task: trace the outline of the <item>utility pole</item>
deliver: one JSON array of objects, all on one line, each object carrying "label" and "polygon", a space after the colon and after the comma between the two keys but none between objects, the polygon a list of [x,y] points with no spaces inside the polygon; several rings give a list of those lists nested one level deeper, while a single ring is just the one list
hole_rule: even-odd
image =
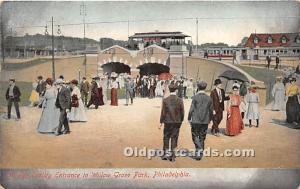
[{"label": "utility pole", "polygon": [[14,56],[13,55],[12,50],[13,52],[13,30],[14,29],[10,28],[10,37],[11,35],[10,42],[10,57]]},{"label": "utility pole", "polygon": [[184,77],[184,55],[182,51],[182,77]]},{"label": "utility pole", "polygon": [[4,42],[4,37],[5,39],[4,34],[5,36],[4,31],[4,26],[3,15],[3,11],[1,11],[1,18],[0,23],[1,21],[0,25],[1,23],[1,49],[2,53],[1,51],[2,59],[2,63],[0,65],[0,71],[2,70],[4,63],[5,59],[5,55]]},{"label": "utility pole", "polygon": [[198,53],[198,18],[196,18],[196,53]]},{"label": "utility pole", "polygon": [[84,76],[86,77],[87,68],[87,64],[86,51],[86,45],[85,30],[85,16],[87,15],[86,12],[86,6],[83,1],[82,4],[80,7],[80,15],[84,16],[83,17],[84,34],[84,64],[83,62],[84,66]]},{"label": "utility pole", "polygon": [[54,34],[53,29],[54,31],[53,24],[53,15],[52,17],[52,21],[51,19],[52,25],[52,77],[55,81],[55,69],[54,54]]},{"label": "utility pole", "polygon": [[129,31],[130,25],[130,21],[128,19],[128,40],[129,38]]}]

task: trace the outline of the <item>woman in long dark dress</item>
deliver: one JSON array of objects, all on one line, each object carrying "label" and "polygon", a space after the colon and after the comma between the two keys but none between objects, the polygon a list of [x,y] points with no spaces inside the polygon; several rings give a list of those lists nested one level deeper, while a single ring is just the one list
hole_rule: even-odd
[{"label": "woman in long dark dress", "polygon": [[111,105],[114,106],[118,106],[118,93],[117,95],[118,83],[116,82],[116,78],[112,78],[111,89]]},{"label": "woman in long dark dress", "polygon": [[102,85],[100,81],[100,79],[101,78],[97,77],[96,81],[98,93],[97,95],[98,101],[99,106],[103,106],[104,105],[103,96],[103,90]]},{"label": "woman in long dark dress", "polygon": [[287,88],[286,93],[286,95],[288,98],[286,105],[286,112],[287,122],[290,123],[298,123],[300,122],[300,118],[299,114],[300,110],[300,107],[298,99],[299,92],[299,88],[296,84],[296,78],[290,78],[290,84]]},{"label": "woman in long dark dress", "polygon": [[95,107],[97,110],[99,105],[100,105],[99,98],[99,93],[96,81],[95,80],[94,78],[93,81],[91,83],[91,97],[89,102],[87,106],[88,109],[92,104],[96,106]]}]

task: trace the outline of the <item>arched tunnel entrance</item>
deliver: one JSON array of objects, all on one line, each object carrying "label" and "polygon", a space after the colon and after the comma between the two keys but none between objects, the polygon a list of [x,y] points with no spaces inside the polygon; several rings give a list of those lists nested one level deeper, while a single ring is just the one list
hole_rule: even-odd
[{"label": "arched tunnel entrance", "polygon": [[162,73],[168,73],[170,72],[170,68],[167,66],[162,64],[156,63],[148,63],[141,65],[136,68],[140,69],[140,74],[141,76],[146,75],[158,75]]},{"label": "arched tunnel entrance", "polygon": [[109,62],[111,63],[107,63],[101,66],[103,70],[103,73],[107,73],[106,72],[109,74],[113,72],[120,74],[121,73],[126,73],[130,74],[130,67],[127,65],[123,63],[117,62]]}]

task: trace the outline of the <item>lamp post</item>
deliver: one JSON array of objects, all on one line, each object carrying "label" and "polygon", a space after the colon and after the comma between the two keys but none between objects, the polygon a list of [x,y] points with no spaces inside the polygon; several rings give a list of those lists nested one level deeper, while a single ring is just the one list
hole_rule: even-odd
[{"label": "lamp post", "polygon": [[78,73],[78,77],[79,79],[78,80],[80,84],[81,82],[81,70],[79,68]]},{"label": "lamp post", "polygon": [[182,51],[182,78],[184,75],[184,56]]},{"label": "lamp post", "polygon": [[52,21],[51,19],[52,25],[52,78],[55,79],[55,69],[54,54],[54,34],[53,29],[54,31],[53,24],[53,15],[52,17]]},{"label": "lamp post", "polygon": [[80,15],[84,16],[83,17],[84,37],[84,74],[86,77],[87,65],[86,50],[86,45],[85,30],[86,32],[85,23],[85,16],[87,15],[86,10],[86,5],[84,3],[84,1],[80,7]]},{"label": "lamp post", "polygon": [[198,18],[196,18],[196,56],[198,53]]}]

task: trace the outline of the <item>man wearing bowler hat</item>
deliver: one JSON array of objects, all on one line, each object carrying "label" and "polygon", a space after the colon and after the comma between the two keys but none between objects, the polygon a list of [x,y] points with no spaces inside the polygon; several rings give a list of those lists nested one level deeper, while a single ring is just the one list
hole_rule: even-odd
[{"label": "man wearing bowler hat", "polygon": [[206,137],[208,126],[213,117],[213,105],[212,100],[209,96],[205,94],[205,90],[207,86],[207,82],[201,81],[197,84],[198,91],[196,95],[191,99],[193,99],[191,105],[188,116],[188,121],[190,122],[191,126],[192,139],[196,148],[195,155],[192,157],[196,160],[201,160],[201,159],[203,155],[204,146],[204,142]]},{"label": "man wearing bowler hat", "polygon": [[215,136],[219,136],[219,125],[221,122],[223,118],[224,105],[224,101],[225,101],[229,100],[229,96],[225,96],[225,92],[222,88],[222,83],[220,79],[217,79],[214,81],[215,89],[212,90],[210,96],[212,100],[213,104],[213,125],[211,131]]},{"label": "man wearing bowler hat", "polygon": [[[159,129],[161,128],[164,123],[163,138],[163,149],[165,154],[162,158],[162,160],[166,160],[175,161],[175,154],[174,150],[177,146],[178,137],[180,128],[184,118],[184,106],[182,98],[179,98],[176,94],[177,87],[173,84],[169,85],[170,94],[167,98],[163,99],[160,121],[161,125],[160,124]],[[170,140],[171,142],[171,147],[170,144]]]}]

